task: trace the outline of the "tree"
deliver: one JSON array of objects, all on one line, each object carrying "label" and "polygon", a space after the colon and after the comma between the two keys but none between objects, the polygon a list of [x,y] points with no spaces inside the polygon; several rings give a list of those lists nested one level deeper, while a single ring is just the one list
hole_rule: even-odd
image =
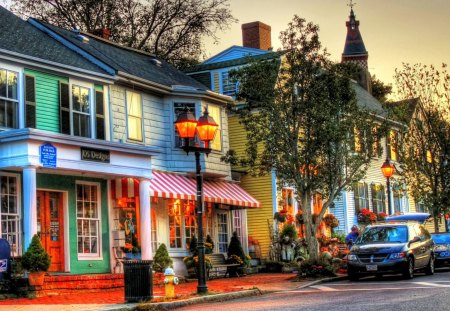
[{"label": "tree", "polygon": [[157,272],[164,272],[166,268],[171,267],[173,263],[173,261],[170,257],[166,246],[163,242],[158,248],[155,254],[153,261],[153,270]]},{"label": "tree", "polygon": [[[450,173],[450,76],[447,70],[447,65],[443,64],[441,68],[419,64],[412,65],[404,63],[402,69],[396,69],[394,77],[397,89],[397,97],[406,100],[403,105],[397,105],[396,111],[404,121],[408,122],[409,127],[405,131],[401,150],[401,168],[404,176],[416,201],[424,203],[434,219],[435,232],[439,231],[438,221],[442,214],[449,211],[450,201],[450,191],[449,187]],[[411,109],[412,103],[415,109]]]},{"label": "tree", "polygon": [[388,84],[385,84],[374,75],[372,75],[371,78],[372,92],[372,96],[373,96],[379,101],[382,103],[386,103],[387,102],[387,98],[392,92],[392,85]]},{"label": "tree", "polygon": [[34,17],[63,28],[78,28],[83,31],[92,33],[96,30],[105,28],[110,30],[110,40],[123,45],[152,53],[178,66],[189,65],[200,57],[204,51],[201,38],[208,37],[217,40],[216,31],[227,29],[231,23],[236,21],[231,14],[227,0],[124,0],[120,1],[112,0],[12,0],[12,10],[20,15]]},{"label": "tree", "polygon": [[[295,15],[287,30],[282,32],[280,37],[284,51],[276,61],[249,61],[249,65],[232,74],[239,82],[238,100],[246,104],[235,112],[239,114],[240,120],[247,133],[246,155],[238,155],[232,150],[223,159],[234,164],[239,164],[248,168],[249,174],[258,175],[276,171],[280,187],[288,185],[296,189],[297,199],[302,212],[306,228],[305,236],[309,254],[313,260],[318,260],[318,245],[315,233],[327,209],[338,195],[346,188],[363,177],[370,161],[375,155],[371,146],[381,138],[382,131],[371,132],[376,125],[374,115],[358,106],[352,86],[352,82],[342,74],[342,66],[330,63],[328,55],[322,48],[318,35],[319,27]],[[323,200],[323,208],[318,217],[318,221],[313,222],[311,204],[313,196],[320,194]],[[359,133],[365,133],[359,152],[355,152],[353,134],[356,128]]]}]

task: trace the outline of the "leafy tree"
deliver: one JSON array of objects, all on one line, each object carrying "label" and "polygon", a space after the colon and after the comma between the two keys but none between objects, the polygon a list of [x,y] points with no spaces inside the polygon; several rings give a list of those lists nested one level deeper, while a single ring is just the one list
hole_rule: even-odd
[{"label": "leafy tree", "polygon": [[401,149],[401,167],[404,177],[408,183],[416,201],[423,202],[434,218],[435,232],[439,231],[438,221],[442,214],[449,211],[450,201],[450,191],[449,187],[450,175],[450,76],[447,70],[447,65],[443,64],[441,68],[419,64],[412,65],[404,63],[402,68],[396,69],[394,78],[396,83],[398,97],[406,100],[396,105],[395,111],[402,120],[408,122],[409,127],[405,131]]},{"label": "leafy tree", "polygon": [[164,272],[165,269],[172,266],[173,262],[169,255],[166,245],[163,242],[158,248],[155,254],[153,261],[153,270],[157,272]]},{"label": "leafy tree", "polygon": [[39,236],[36,233],[33,237],[31,242],[27,250],[22,257],[22,267],[28,271],[31,272],[48,271],[51,262],[49,254],[45,250],[41,244]]},{"label": "leafy tree", "polygon": [[374,75],[372,75],[371,78],[372,92],[372,96],[373,96],[379,101],[382,103],[386,103],[388,101],[387,98],[392,92],[392,85],[388,84],[385,84]]},{"label": "leafy tree", "polygon": [[[342,66],[333,64],[329,61],[327,52],[323,50],[318,35],[319,27],[296,16],[280,36],[284,51],[278,60],[258,62],[249,60],[249,65],[234,73],[234,77],[240,81],[238,99],[244,103],[243,107],[235,112],[239,114],[240,121],[247,132],[246,153],[240,156],[233,151],[229,152],[223,160],[247,167],[249,172],[254,175],[261,175],[275,170],[280,186],[288,185],[295,188],[306,228],[305,236],[309,254],[314,260],[318,260],[318,245],[315,233],[327,209],[344,189],[364,176],[370,161],[375,155],[372,151],[372,146],[383,134],[381,130],[370,136],[376,124],[374,115],[358,106],[351,81],[342,74]],[[312,220],[311,201],[319,192],[323,200],[323,208],[316,222]],[[356,128],[359,133],[365,133],[359,152],[355,152],[353,134]]]},{"label": "leafy tree", "polygon": [[12,11],[27,17],[31,16],[61,27],[72,29],[76,28],[91,33],[98,29],[106,28],[110,30],[110,40],[130,47],[143,50],[154,54],[177,65],[192,65],[192,60],[198,60],[204,51],[201,38],[208,37],[218,40],[216,31],[228,28],[230,24],[236,21],[230,12],[228,0],[124,0],[120,1],[112,0],[12,0]]}]

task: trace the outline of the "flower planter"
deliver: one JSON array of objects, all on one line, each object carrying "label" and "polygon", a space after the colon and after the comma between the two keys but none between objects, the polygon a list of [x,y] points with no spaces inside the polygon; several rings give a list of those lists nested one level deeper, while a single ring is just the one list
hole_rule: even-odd
[{"label": "flower planter", "polygon": [[28,282],[30,286],[42,286],[44,283],[46,271],[41,271],[39,272],[29,272],[28,275]]}]

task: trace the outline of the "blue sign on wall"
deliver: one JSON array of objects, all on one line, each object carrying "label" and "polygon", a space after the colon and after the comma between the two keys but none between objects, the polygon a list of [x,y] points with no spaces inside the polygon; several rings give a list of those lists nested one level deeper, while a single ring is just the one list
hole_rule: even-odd
[{"label": "blue sign on wall", "polygon": [[57,154],[57,149],[52,144],[48,143],[45,144],[40,146],[40,161],[44,167],[52,168],[56,168]]},{"label": "blue sign on wall", "polygon": [[10,261],[10,253],[11,251],[9,242],[5,239],[0,239],[0,280],[1,280],[9,278],[10,270],[11,272]]}]

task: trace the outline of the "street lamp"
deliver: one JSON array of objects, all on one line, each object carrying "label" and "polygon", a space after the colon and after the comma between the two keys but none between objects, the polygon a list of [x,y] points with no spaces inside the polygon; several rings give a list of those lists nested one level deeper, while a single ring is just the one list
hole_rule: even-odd
[{"label": "street lamp", "polygon": [[[187,111],[187,110],[180,114],[175,122],[176,128],[181,139],[185,141],[182,147],[187,154],[191,151],[195,153],[196,167],[196,175],[197,193],[196,197],[197,203],[198,240],[197,244],[199,264],[199,271],[197,293],[202,294],[207,292],[205,258],[205,250],[203,234],[203,190],[200,160],[200,154],[204,152],[207,156],[211,151],[208,143],[214,139],[218,125],[209,115],[206,108],[203,114],[198,121],[196,119],[192,112]],[[195,139],[196,133],[202,142],[204,142],[204,147],[200,147],[197,143],[194,147],[189,144],[190,139]]]},{"label": "street lamp", "polygon": [[382,166],[381,167],[382,172],[384,176],[387,180],[387,185],[388,205],[388,211],[391,216],[393,213],[392,209],[391,196],[390,191],[391,193],[390,186],[390,177],[392,177],[395,171],[395,168],[393,164],[391,164],[389,159],[387,157],[386,159]]}]

